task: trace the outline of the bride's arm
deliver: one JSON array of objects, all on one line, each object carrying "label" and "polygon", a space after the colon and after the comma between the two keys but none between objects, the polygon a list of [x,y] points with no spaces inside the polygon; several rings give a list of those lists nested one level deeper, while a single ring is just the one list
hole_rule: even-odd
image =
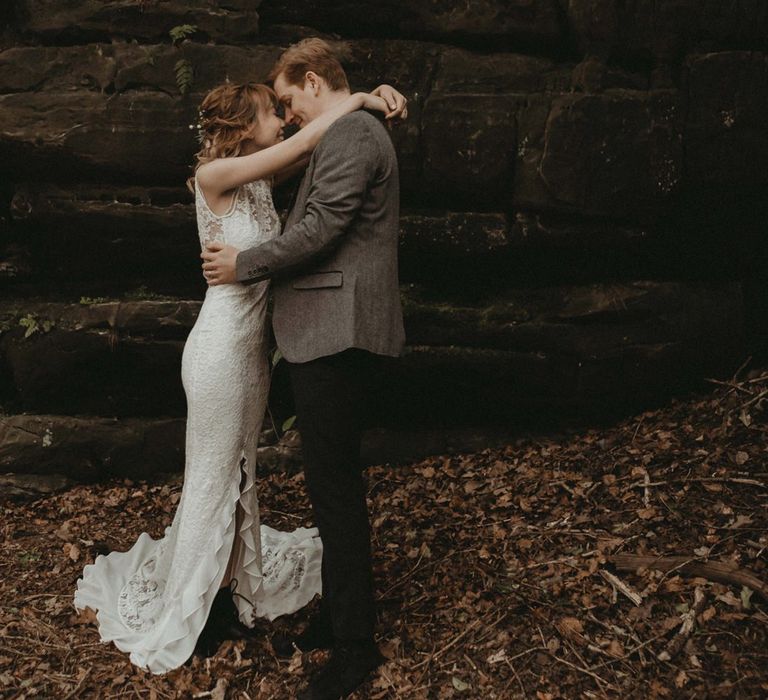
[{"label": "bride's arm", "polygon": [[387,113],[389,109],[384,100],[380,97],[365,93],[356,93],[346,98],[336,106],[313,120],[296,134],[282,142],[246,156],[220,158],[200,166],[196,174],[199,183],[205,192],[218,195],[246,183],[271,176],[309,156],[327,129],[339,118],[361,108],[378,110]]},{"label": "bride's arm", "polygon": [[[404,95],[394,88],[386,84],[382,84],[370,92],[371,95],[383,98],[390,111],[385,114],[385,118],[390,126],[393,121],[407,118],[407,99]],[[306,157],[282,170],[275,174],[275,184],[279,184],[300,172],[305,168],[309,161],[309,156]]]},{"label": "bride's arm", "polygon": [[278,185],[292,177],[305,169],[309,162],[310,158],[309,156],[305,156],[305,157],[275,174],[274,184]]}]

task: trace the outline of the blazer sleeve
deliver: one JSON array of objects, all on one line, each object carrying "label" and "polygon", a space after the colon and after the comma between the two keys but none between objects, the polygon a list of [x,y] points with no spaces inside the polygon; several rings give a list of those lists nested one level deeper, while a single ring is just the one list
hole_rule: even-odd
[{"label": "blazer sleeve", "polygon": [[316,257],[328,252],[338,245],[362,206],[369,184],[375,176],[378,158],[377,143],[363,114],[353,113],[342,118],[330,127],[315,150],[315,164],[304,216],[279,236],[257,246],[239,252],[236,263],[236,277],[239,282],[250,284],[302,266]]}]

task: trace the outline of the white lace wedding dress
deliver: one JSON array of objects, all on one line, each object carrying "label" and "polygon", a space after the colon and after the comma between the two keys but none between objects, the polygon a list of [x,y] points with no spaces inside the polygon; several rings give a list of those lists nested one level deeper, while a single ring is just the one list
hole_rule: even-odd
[{"label": "white lace wedding dress", "polygon": [[[304,607],[321,589],[322,546],[316,528],[281,532],[260,524],[255,482],[256,450],[269,390],[266,312],[268,281],[249,285],[231,284],[208,287],[196,322],[187,339],[182,356],[182,379],[187,399],[186,460],[182,493],[171,525],[166,527],[162,539],[154,540],[144,531],[130,550],[97,556],[94,563],[85,566],[74,595],[75,609],[89,607],[96,612],[102,642],[111,642],[130,655],[131,662],[156,674],[176,668],[189,658],[210,611],[213,600],[225,577],[232,552],[231,584],[241,623],[253,628],[255,616],[271,619]],[[245,249],[278,234],[280,226],[267,181],[261,180],[239,187],[230,210],[223,215],[213,214],[196,184],[196,209],[201,248],[215,240]]]}]

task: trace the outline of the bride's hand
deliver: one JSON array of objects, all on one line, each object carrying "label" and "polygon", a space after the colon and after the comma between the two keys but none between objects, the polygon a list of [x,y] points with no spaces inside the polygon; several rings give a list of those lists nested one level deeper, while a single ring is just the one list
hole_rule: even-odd
[{"label": "bride's hand", "polygon": [[381,97],[385,102],[389,109],[385,111],[385,118],[390,121],[403,120],[407,118],[407,98],[393,87],[384,83],[370,93],[373,96]]},{"label": "bride's hand", "polygon": [[360,102],[360,108],[384,113],[385,115],[390,111],[390,107],[382,97],[375,96],[371,93],[360,92],[353,95],[353,98],[359,98]]}]

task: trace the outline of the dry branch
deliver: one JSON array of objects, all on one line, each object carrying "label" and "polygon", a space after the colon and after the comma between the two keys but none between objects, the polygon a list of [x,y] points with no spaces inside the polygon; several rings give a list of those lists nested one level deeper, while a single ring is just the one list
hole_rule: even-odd
[{"label": "dry branch", "polygon": [[635,571],[640,568],[650,568],[665,572],[674,570],[685,576],[701,577],[714,582],[745,586],[759,593],[768,601],[768,584],[764,583],[755,573],[745,568],[741,568],[730,562],[715,561],[701,562],[682,556],[659,557],[624,554],[617,554],[606,557],[607,561],[612,564],[620,571]]}]

